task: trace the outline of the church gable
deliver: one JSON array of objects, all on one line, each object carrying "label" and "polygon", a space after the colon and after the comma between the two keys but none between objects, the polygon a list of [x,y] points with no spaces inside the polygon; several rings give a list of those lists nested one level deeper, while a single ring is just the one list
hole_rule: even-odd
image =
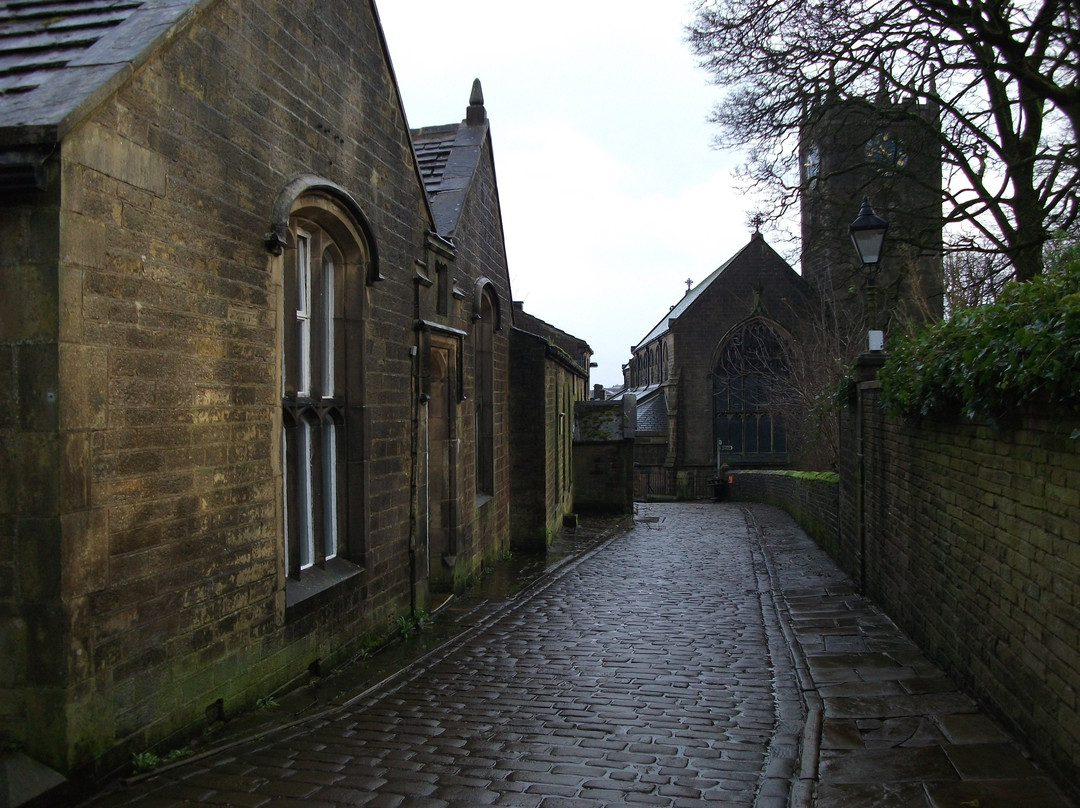
[{"label": "church gable", "polygon": [[[790,458],[784,420],[776,405],[780,392],[776,386],[787,364],[787,347],[812,309],[812,296],[805,282],[759,233],[754,233],[748,244],[688,293],[634,350],[627,374],[627,385],[638,397],[638,422],[652,428],[635,443],[635,458],[652,488],[671,477],[671,471],[693,471],[682,478],[688,483],[710,479],[721,465],[785,465]],[[694,496],[705,492],[685,490],[680,495]]]},{"label": "church gable", "polygon": [[729,328],[739,321],[752,317],[766,317],[782,322],[789,331],[807,304],[809,290],[803,280],[778,253],[769,246],[760,233],[755,233],[750,243],[726,264],[723,271],[715,276],[698,294],[680,318],[678,331],[703,328],[714,331],[718,324],[725,323]]}]

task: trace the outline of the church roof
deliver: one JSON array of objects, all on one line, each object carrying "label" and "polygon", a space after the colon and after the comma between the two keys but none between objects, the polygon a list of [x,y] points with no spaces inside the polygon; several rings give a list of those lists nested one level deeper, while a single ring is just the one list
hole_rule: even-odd
[{"label": "church roof", "polygon": [[636,429],[637,433],[666,433],[668,429],[668,413],[666,396],[661,393],[657,395],[655,389],[652,396],[639,396],[636,411],[636,418],[637,422]]},{"label": "church roof", "polygon": [[475,79],[473,85],[466,117],[461,123],[421,128],[412,130],[413,145],[418,161],[424,186],[435,218],[438,234],[445,236],[453,235],[470,185],[477,169],[485,140],[489,130],[480,81]]},{"label": "church roof", "polygon": [[27,145],[55,143],[91,109],[112,92],[156,49],[157,44],[175,34],[206,0],[4,0],[0,5],[0,145]]},{"label": "church roof", "polygon": [[[777,261],[794,274],[790,267],[765,241],[760,232],[755,232],[747,245],[717,268],[703,281],[688,291],[682,298],[668,313],[632,350],[636,351],[657,339],[669,331],[671,323],[685,313],[700,297],[708,288],[727,272],[733,268],[767,260]],[[765,249],[753,249],[756,245]]]}]

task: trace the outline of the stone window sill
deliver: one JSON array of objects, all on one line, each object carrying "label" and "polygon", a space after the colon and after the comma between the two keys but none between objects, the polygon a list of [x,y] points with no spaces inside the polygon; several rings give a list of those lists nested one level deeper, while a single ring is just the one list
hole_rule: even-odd
[{"label": "stone window sill", "polygon": [[313,567],[303,570],[300,579],[290,577],[286,579],[286,619],[294,619],[310,612],[322,605],[332,597],[332,593],[349,582],[354,582],[364,572],[362,568],[351,562],[341,558],[333,558],[322,567]]}]

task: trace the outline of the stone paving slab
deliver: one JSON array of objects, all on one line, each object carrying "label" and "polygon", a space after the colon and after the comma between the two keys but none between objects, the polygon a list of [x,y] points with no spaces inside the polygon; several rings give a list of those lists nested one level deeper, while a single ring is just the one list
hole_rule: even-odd
[{"label": "stone paving slab", "polygon": [[755,505],[744,506],[748,521],[756,529],[780,597],[783,619],[793,637],[792,652],[807,675],[803,683],[808,703],[820,705],[820,730],[804,735],[804,745],[817,748],[817,771],[802,771],[803,783],[796,790],[801,804],[827,808],[1068,808],[1073,805],[975,701],[963,693],[870,600],[859,596],[850,580],[779,510]]}]

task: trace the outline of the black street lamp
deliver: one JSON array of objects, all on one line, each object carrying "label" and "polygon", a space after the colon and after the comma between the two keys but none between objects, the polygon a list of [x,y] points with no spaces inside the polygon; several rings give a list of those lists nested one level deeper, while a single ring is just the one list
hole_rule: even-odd
[{"label": "black street lamp", "polygon": [[870,204],[868,197],[864,196],[858,217],[849,226],[850,235],[863,265],[872,276],[881,257],[882,247],[889,223],[875,214]]},{"label": "black street lamp", "polygon": [[877,266],[881,258],[883,244],[889,223],[877,216],[871,207],[868,197],[864,196],[859,215],[849,226],[849,231],[867,277],[867,290],[872,330],[868,334],[868,346],[870,351],[881,351],[884,343],[883,332],[877,329],[877,291],[876,286]]}]

